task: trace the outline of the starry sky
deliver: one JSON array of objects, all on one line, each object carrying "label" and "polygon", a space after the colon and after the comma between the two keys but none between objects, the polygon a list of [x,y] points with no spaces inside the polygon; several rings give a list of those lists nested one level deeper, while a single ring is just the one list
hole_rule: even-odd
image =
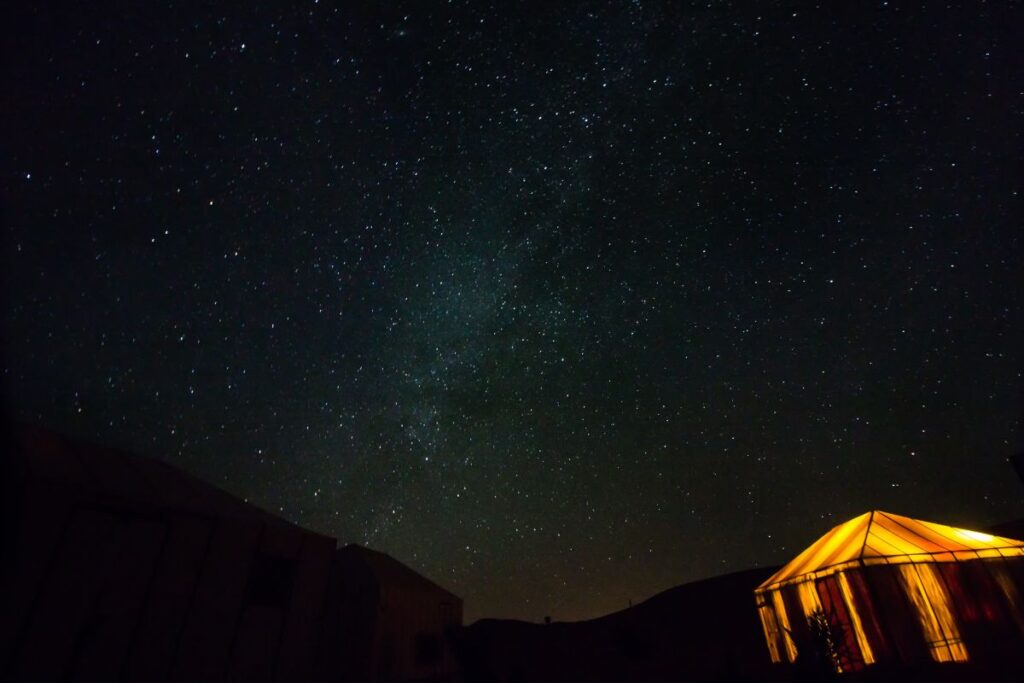
[{"label": "starry sky", "polygon": [[1022,445],[1021,72],[1018,4],[977,2],[956,10],[929,3],[381,2],[305,2],[26,4],[13,10],[5,46],[2,176],[5,403],[17,418],[164,459],[298,524],[392,554],[465,597],[467,622],[482,616],[576,619],[604,614],[682,582],[788,559],[830,526],[871,508],[976,526],[1024,515],[1024,492],[1005,459]]}]

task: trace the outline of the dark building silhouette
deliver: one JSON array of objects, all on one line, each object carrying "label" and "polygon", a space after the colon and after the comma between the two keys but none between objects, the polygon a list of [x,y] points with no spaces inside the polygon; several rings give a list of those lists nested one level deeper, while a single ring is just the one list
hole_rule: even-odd
[{"label": "dark building silhouette", "polygon": [[1024,484],[1024,451],[1021,451],[1010,457],[1010,459],[1016,473],[1022,484]]},{"label": "dark building silhouette", "polygon": [[[1024,518],[1012,520],[1007,520],[990,526],[987,530],[996,535],[1024,539]],[[1024,484],[1024,451],[1019,451],[1008,459],[1013,467],[1022,484]]]},{"label": "dark building silhouette", "polygon": [[356,670],[358,680],[375,681],[424,681],[448,680],[457,669],[452,646],[462,622],[462,600],[389,556],[357,545],[349,545],[338,550],[335,557],[336,587],[340,592],[337,612],[340,619],[338,656]]},{"label": "dark building silhouette", "polygon": [[[3,546],[7,550],[0,586],[0,680],[255,681],[405,681],[429,671],[435,681],[453,673],[448,632],[461,626],[462,602],[388,556],[361,548],[336,550],[335,539],[305,530],[241,501],[160,461],[74,441],[39,429],[19,427],[5,433]],[[351,647],[355,636],[373,643],[368,649]]]}]

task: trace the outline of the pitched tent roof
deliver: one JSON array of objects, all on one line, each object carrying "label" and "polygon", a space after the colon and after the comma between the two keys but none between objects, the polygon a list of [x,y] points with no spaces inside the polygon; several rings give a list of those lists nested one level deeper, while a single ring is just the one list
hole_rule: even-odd
[{"label": "pitched tent roof", "polygon": [[787,583],[793,583],[834,573],[850,566],[862,564],[898,564],[920,562],[948,562],[993,557],[1024,556],[1024,542],[974,531],[914,519],[882,511],[870,511],[835,527],[806,549],[757,588],[758,592],[774,588]]},{"label": "pitched tent roof", "polygon": [[213,514],[262,522],[277,527],[314,534],[242,500],[227,492],[161,460],[92,443],[60,434],[41,427],[17,423],[4,436],[11,440],[3,444],[20,480],[52,482],[77,499],[84,498],[123,502],[154,508],[166,508],[206,515]]},{"label": "pitched tent roof", "polygon": [[452,599],[462,601],[459,597],[387,554],[367,548],[358,544],[349,544],[336,551],[338,556],[348,558],[361,562],[378,582],[395,586],[399,586],[419,592],[431,592],[444,594]]}]

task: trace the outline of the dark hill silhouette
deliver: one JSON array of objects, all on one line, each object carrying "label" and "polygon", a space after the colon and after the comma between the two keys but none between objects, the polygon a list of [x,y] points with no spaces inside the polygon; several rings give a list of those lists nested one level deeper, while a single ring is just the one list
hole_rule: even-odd
[{"label": "dark hill silhouette", "polygon": [[463,629],[459,648],[465,683],[546,683],[584,681],[591,683],[653,683],[672,682],[705,683],[745,682],[796,683],[839,680],[845,683],[959,683],[1021,681],[1019,663],[920,664],[911,667],[875,665],[857,673],[830,675],[796,666],[771,665],[753,599],[753,589],[779,569],[774,567],[748,570],[686,584],[665,591],[628,609],[586,621],[540,624],[511,620],[483,619]]},{"label": "dark hill silhouette", "polygon": [[467,683],[533,681],[648,681],[703,680],[765,680],[780,672],[770,662],[754,604],[753,589],[778,568],[758,568],[674,587],[628,609],[587,621],[538,624],[509,620],[482,619],[465,629],[461,643]]}]

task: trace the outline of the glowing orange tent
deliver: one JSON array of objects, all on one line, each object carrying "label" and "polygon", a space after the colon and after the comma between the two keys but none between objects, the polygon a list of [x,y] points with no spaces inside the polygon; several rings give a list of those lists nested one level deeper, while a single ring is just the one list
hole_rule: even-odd
[{"label": "glowing orange tent", "polygon": [[793,662],[802,654],[826,657],[838,671],[856,670],[877,662],[960,661],[1018,657],[1024,643],[1024,542],[874,510],[836,526],[754,590],[757,604],[772,661]]}]

